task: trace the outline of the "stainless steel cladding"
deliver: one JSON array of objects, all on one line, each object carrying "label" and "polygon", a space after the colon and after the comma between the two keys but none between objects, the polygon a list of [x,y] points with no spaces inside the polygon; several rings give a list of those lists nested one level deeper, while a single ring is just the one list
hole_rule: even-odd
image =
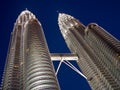
[{"label": "stainless steel cladding", "polygon": [[11,36],[10,43],[6,60],[6,63],[3,76],[2,86],[2,90],[58,90],[60,89],[55,74],[51,60],[50,55],[45,38],[41,25],[34,15],[30,12],[31,11],[26,10],[19,15],[14,26],[13,32],[12,32]]},{"label": "stainless steel cladding", "polygon": [[49,53],[47,45],[45,39],[43,31],[41,26],[37,20],[35,19],[31,19],[27,24],[25,27],[24,39],[23,44],[24,42],[24,60],[25,58],[24,63],[24,85],[25,85],[24,89],[27,90],[57,90],[59,89],[57,81],[55,75],[55,71],[54,73],[53,67]]},{"label": "stainless steel cladding", "polygon": [[87,26],[85,26],[78,21],[78,20],[71,16],[66,14],[59,14],[58,21],[59,27],[62,34],[65,40],[67,45],[72,53],[74,53],[78,55],[79,56],[78,63],[82,71],[87,78],[87,80],[93,90],[120,90],[120,67],[120,41],[119,41],[102,28],[96,24],[92,23]]}]

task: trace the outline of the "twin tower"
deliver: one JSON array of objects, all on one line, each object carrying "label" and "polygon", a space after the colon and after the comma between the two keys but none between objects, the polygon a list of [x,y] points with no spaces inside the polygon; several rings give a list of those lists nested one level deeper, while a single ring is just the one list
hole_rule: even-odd
[{"label": "twin tower", "polygon": [[[7,55],[5,67],[3,75],[2,90],[60,90],[60,87],[57,80],[51,59],[51,55],[48,48],[47,44],[41,24],[31,12],[27,10],[24,10],[18,17],[14,26],[13,32],[11,33],[11,37],[9,45],[8,53]],[[58,21],[59,26],[62,34],[70,51],[78,56],[78,64],[86,78],[91,87],[92,90],[120,90],[120,41],[115,38],[98,25],[94,23],[89,24],[88,26],[85,26],[72,16],[64,14],[59,14]]]}]

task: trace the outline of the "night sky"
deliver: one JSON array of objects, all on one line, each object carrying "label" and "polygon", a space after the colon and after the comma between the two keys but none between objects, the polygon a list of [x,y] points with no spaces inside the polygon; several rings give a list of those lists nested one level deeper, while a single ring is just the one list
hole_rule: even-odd
[{"label": "night sky", "polygon": [[[18,16],[21,12],[27,8],[29,10],[36,16],[41,23],[44,30],[45,35],[47,40],[48,46],[51,53],[68,53],[69,51],[61,34],[58,25],[58,13],[64,13],[69,14],[80,20],[84,25],[88,25],[89,23],[94,22],[101,26],[118,39],[120,40],[120,29],[119,31],[120,25],[120,4],[119,0],[72,0],[1,0],[0,3],[0,50],[0,81],[1,83],[1,79],[5,62],[6,57],[10,38],[10,33],[12,32],[14,24]],[[58,73],[58,79],[60,84],[61,90],[91,90],[85,79],[83,78],[67,66],[64,64],[62,64],[62,65],[59,72]],[[73,64],[77,65],[74,61]],[[57,65],[58,61],[57,63],[54,65]]]}]

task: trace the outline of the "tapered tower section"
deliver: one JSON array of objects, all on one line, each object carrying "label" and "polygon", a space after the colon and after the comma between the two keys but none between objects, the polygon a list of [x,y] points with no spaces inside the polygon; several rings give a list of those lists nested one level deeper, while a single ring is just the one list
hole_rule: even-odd
[{"label": "tapered tower section", "polygon": [[23,86],[23,71],[22,73],[23,69],[22,63],[23,61],[23,39],[24,27],[25,23],[29,21],[31,18],[35,18],[35,17],[32,13],[27,10],[26,10],[22,12],[18,17],[14,25],[13,32],[12,31],[9,45],[8,50],[6,61],[6,62],[3,75],[2,89],[5,90],[21,90],[22,85],[21,87],[22,84]]},{"label": "tapered tower section", "polygon": [[51,61],[49,52],[44,35],[41,25],[38,21],[39,20],[33,19],[31,19],[25,26],[25,33],[23,34],[24,38],[24,68],[24,81],[25,79],[24,84],[25,85],[24,88],[26,90],[59,90],[57,81],[55,76],[55,72],[54,72],[52,63]]},{"label": "tapered tower section", "polygon": [[2,86],[2,90],[59,90],[59,86],[57,80],[50,57],[49,51],[42,28],[41,24],[39,22],[36,18],[30,11],[26,10],[19,15],[17,20],[16,21],[13,32],[12,31],[11,37],[6,63],[4,71]]},{"label": "tapered tower section", "polygon": [[93,90],[120,90],[120,51],[120,42],[102,28],[96,24],[92,23],[87,26],[87,27],[82,24],[76,19],[73,17],[69,15],[65,14],[61,13],[63,14],[59,14],[58,23],[62,34],[65,40],[67,45],[72,53],[73,53],[77,54],[79,58],[78,63],[82,71],[87,78],[87,80]]}]

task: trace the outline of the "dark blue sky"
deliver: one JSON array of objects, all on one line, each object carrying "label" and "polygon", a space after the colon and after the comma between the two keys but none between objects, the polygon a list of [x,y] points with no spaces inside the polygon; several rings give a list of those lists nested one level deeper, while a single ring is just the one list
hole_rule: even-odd
[{"label": "dark blue sky", "polygon": [[[120,4],[119,0],[1,0],[0,3],[0,50],[0,81],[1,79],[1,78],[5,61],[7,53],[8,46],[10,37],[10,33],[12,32],[14,24],[19,14],[26,8],[35,14],[38,19],[41,23],[44,30],[45,34],[48,44],[50,51],[50,52],[63,53],[69,52],[69,51],[59,30],[58,23],[57,18],[58,20],[58,12],[69,14],[80,20],[82,23],[86,25],[92,22],[95,22],[101,26],[109,32],[114,36],[120,40],[120,33],[119,29],[120,23]],[[84,79],[75,72],[63,64],[58,74],[59,83],[60,81],[61,90],[90,90],[89,86],[88,85]]]}]

